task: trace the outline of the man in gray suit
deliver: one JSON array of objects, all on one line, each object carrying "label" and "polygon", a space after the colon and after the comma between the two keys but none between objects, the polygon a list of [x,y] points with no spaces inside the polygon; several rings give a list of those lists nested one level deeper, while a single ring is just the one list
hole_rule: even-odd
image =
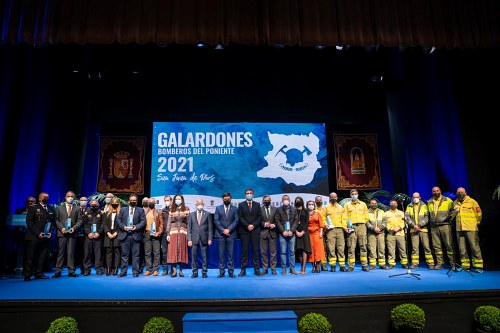
[{"label": "man in gray suit", "polygon": [[59,206],[56,222],[58,245],[58,254],[56,264],[56,269],[55,274],[51,277],[56,278],[61,277],[61,271],[65,261],[67,260],[68,274],[69,277],[75,277],[79,276],[75,272],[75,251],[77,239],[77,230],[81,227],[83,222],[79,207],[74,205],[75,193],[72,191],[67,191],[65,198],[65,203]]},{"label": "man in gray suit", "polygon": [[263,206],[261,210],[263,218],[261,226],[260,237],[260,245],[261,257],[263,268],[261,275],[268,274],[269,261],[268,258],[268,250],[270,255],[270,265],[273,275],[277,274],[276,270],[277,260],[277,250],[276,239],[278,236],[275,220],[275,215],[277,208],[271,205],[271,198],[268,194],[263,197]]},{"label": "man in gray suit", "polygon": [[234,242],[236,238],[236,231],[239,221],[238,210],[235,206],[231,205],[231,194],[227,192],[222,195],[223,203],[222,205],[216,207],[214,217],[215,229],[215,233],[214,237],[218,240],[219,258],[219,266],[220,274],[216,277],[221,278],[225,276],[225,257],[227,252],[227,262],[229,277],[234,278],[234,262],[233,258],[234,246]]},{"label": "man in gray suit", "polygon": [[188,221],[188,246],[192,248],[192,278],[198,278],[198,246],[201,250],[202,260],[202,277],[207,278],[208,265],[207,254],[208,246],[212,245],[213,229],[213,221],[211,213],[204,210],[204,203],[203,199],[196,199],[196,211],[189,214]]}]

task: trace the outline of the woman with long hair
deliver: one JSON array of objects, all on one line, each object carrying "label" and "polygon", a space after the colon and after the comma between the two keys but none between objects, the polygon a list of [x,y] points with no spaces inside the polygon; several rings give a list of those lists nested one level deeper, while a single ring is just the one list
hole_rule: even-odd
[{"label": "woman with long hair", "polygon": [[120,265],[121,255],[120,246],[120,242],[118,239],[118,230],[119,228],[116,219],[121,208],[120,201],[118,197],[113,197],[110,202],[110,208],[106,213],[103,227],[105,235],[104,240],[103,246],[105,250],[106,265],[106,269],[105,271],[107,276],[112,274],[117,276],[118,268]]},{"label": "woman with long hair", "polygon": [[188,251],[187,228],[187,221],[190,213],[189,208],[185,206],[184,196],[178,194],[174,196],[173,203],[170,207],[167,225],[167,234],[168,248],[167,261],[171,266],[171,277],[176,277],[177,273],[176,266],[179,265],[179,276],[184,277],[182,270],[183,266],[188,263]]},{"label": "woman with long hair", "polygon": [[304,206],[304,201],[302,197],[299,196],[295,198],[295,207],[297,211],[298,219],[298,225],[294,235],[296,236],[295,251],[296,255],[301,263],[301,267],[300,274],[305,274],[307,261],[308,261],[308,256],[311,252],[311,247],[308,227],[309,213]]},{"label": "woman with long hair", "polygon": [[323,240],[323,228],[325,227],[324,222],[320,213],[315,210],[316,206],[314,200],[309,200],[306,205],[309,212],[308,226],[311,248],[311,253],[309,257],[309,262],[312,262],[313,268],[312,273],[320,273],[321,261],[326,259],[325,252]]}]

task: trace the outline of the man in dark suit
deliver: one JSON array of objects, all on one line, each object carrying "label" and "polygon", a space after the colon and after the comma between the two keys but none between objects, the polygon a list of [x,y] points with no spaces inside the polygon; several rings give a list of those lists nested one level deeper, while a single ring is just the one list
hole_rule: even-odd
[{"label": "man in dark suit", "polygon": [[43,270],[45,259],[50,246],[50,241],[55,224],[57,214],[54,208],[48,205],[49,195],[45,192],[41,192],[38,197],[39,202],[32,206],[28,207],[26,219],[27,232],[25,236],[26,244],[26,255],[24,269],[24,281],[31,281],[31,277],[34,271],[35,279],[47,279],[49,277],[43,274]]},{"label": "man in dark suit", "polygon": [[216,277],[221,278],[225,276],[225,257],[227,252],[227,262],[229,277],[234,278],[234,263],[233,259],[234,245],[234,241],[236,237],[236,229],[239,222],[238,211],[236,207],[231,204],[231,194],[227,192],[222,195],[223,203],[222,205],[216,207],[214,216],[215,230],[214,236],[218,240],[219,260],[219,266],[220,274]]},{"label": "man in dark suit", "polygon": [[204,210],[204,203],[203,199],[196,199],[196,211],[189,214],[188,221],[188,246],[192,247],[192,278],[198,277],[198,246],[201,250],[202,260],[202,277],[207,278],[208,265],[207,254],[208,246],[212,245],[213,225],[213,221],[211,213]]},{"label": "man in dark suit", "polygon": [[261,213],[263,217],[261,226],[260,237],[260,250],[263,268],[262,275],[268,274],[269,261],[268,258],[268,250],[270,255],[270,265],[273,275],[277,274],[276,270],[277,260],[277,248],[276,239],[278,236],[277,228],[275,222],[275,215],[277,208],[271,205],[271,198],[268,194],[263,197],[263,206],[261,209]]},{"label": "man in dark suit", "polygon": [[32,196],[28,196],[25,201],[25,207],[21,207],[16,209],[15,212],[15,214],[27,214],[27,213],[29,206],[35,205],[36,203],[36,199]]},{"label": "man in dark suit", "polygon": [[262,216],[260,204],[253,200],[254,192],[251,188],[245,191],[245,201],[239,203],[238,208],[239,221],[240,221],[238,230],[241,243],[242,253],[241,268],[241,272],[237,275],[241,277],[246,275],[246,268],[248,261],[248,248],[251,243],[252,250],[252,258],[254,269],[254,275],[261,276],[260,269],[260,255],[259,251],[260,233],[260,228],[262,220]]},{"label": "man in dark suit", "polygon": [[55,274],[51,277],[56,278],[61,277],[61,270],[66,260],[67,260],[68,274],[69,277],[76,277],[78,276],[75,271],[75,252],[77,237],[77,230],[81,227],[83,222],[79,207],[74,205],[75,193],[72,191],[67,191],[65,198],[65,203],[59,206],[58,210],[58,214],[56,222],[58,245],[58,254],[56,264],[56,269]]},{"label": "man in dark suit", "polygon": [[122,277],[126,276],[129,263],[129,256],[131,250],[132,252],[132,256],[133,276],[138,278],[140,270],[139,263],[140,249],[142,245],[144,228],[146,224],[146,219],[144,209],[141,207],[137,207],[138,198],[136,194],[131,194],[128,201],[129,207],[122,207],[117,218],[119,229],[118,239],[120,240],[121,246],[121,272],[117,277]]}]

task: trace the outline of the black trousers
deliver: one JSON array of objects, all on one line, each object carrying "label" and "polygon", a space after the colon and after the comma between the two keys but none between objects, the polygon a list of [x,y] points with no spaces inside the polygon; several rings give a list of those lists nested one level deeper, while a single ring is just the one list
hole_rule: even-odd
[{"label": "black trousers", "polygon": [[92,260],[92,254],[94,257],[94,266],[97,272],[103,272],[102,261],[101,262],[102,250],[101,252],[102,246],[102,238],[96,239],[90,239],[86,236],[84,244],[84,260],[83,264],[84,268],[84,272],[88,272],[91,270]]},{"label": "black trousers", "polygon": [[50,245],[50,239],[41,239],[37,238],[33,240],[28,240],[26,243],[26,254],[24,271],[23,273],[25,277],[29,277],[33,275],[33,274],[38,275],[43,273],[43,269],[45,261]]},{"label": "black trousers", "polygon": [[76,237],[66,236],[58,238],[58,254],[56,262],[56,272],[61,272],[64,265],[65,261],[67,261],[68,273],[74,273],[76,268],[75,267],[75,250],[77,241]]},{"label": "black trousers", "polygon": [[241,233],[240,236],[242,254],[241,267],[242,269],[247,267],[248,261],[248,251],[249,245],[251,242],[252,252],[252,260],[254,269],[259,269],[260,267],[259,257],[260,257],[259,245],[260,241],[260,229],[255,229],[251,232],[247,233]]}]

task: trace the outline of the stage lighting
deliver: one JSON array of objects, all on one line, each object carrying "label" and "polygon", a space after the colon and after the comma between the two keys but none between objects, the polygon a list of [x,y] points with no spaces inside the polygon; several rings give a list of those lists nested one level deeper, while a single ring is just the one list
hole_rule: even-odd
[{"label": "stage lighting", "polygon": [[344,46],[342,45],[337,45],[335,46],[336,50],[341,51],[343,50]]},{"label": "stage lighting", "polygon": [[423,51],[425,54],[429,54],[429,55],[433,53],[436,49],[435,46],[431,46],[433,47],[425,47],[424,46]]},{"label": "stage lighting", "polygon": [[282,49],[286,46],[283,44],[276,44],[273,46],[277,49]]},{"label": "stage lighting", "polygon": [[201,48],[203,48],[207,45],[204,43],[200,42],[196,44],[196,47]]},{"label": "stage lighting", "polygon": [[319,50],[322,50],[326,48],[326,46],[324,45],[319,44],[321,45],[316,45],[315,48]]},{"label": "stage lighting", "polygon": [[224,50],[224,46],[220,43],[218,43],[214,49],[217,50]]}]

